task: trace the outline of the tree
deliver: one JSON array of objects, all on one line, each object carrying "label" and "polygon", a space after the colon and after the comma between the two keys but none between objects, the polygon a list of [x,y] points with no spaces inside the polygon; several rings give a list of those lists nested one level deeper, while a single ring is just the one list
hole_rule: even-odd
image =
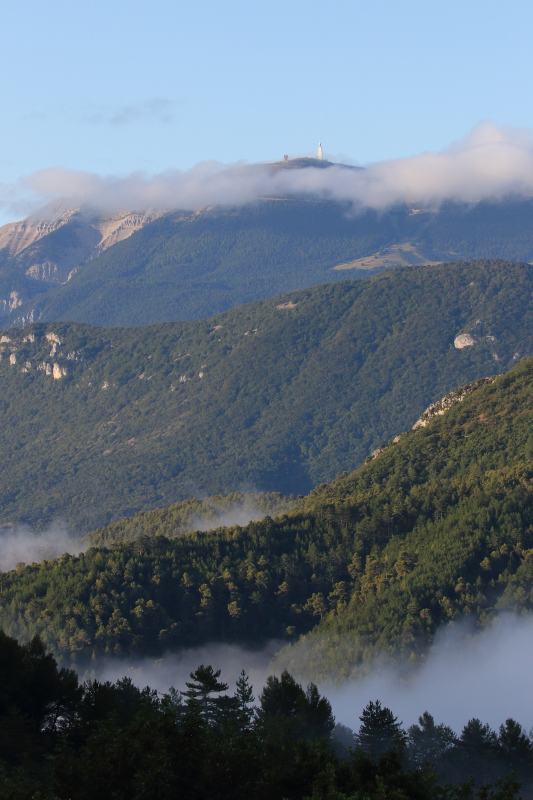
[{"label": "tree", "polygon": [[497,762],[498,748],[497,736],[488,724],[483,724],[478,718],[472,718],[464,727],[458,742],[456,750],[458,765],[463,772],[463,777],[473,776],[477,783],[487,783],[498,777],[499,769]]},{"label": "tree", "polygon": [[457,742],[453,729],[443,724],[436,725],[433,716],[426,711],[418,719],[419,724],[410,726],[408,730],[408,756],[411,763],[417,767],[425,762],[430,762],[436,769],[445,756]]},{"label": "tree", "polygon": [[255,709],[250,707],[254,700],[253,688],[244,669],[243,668],[236,683],[236,690],[234,694],[234,698],[236,702],[239,716],[242,727],[245,728],[249,726],[255,714]]},{"label": "tree", "polygon": [[199,703],[202,715],[206,721],[210,722],[215,719],[219,705],[218,698],[211,697],[212,694],[223,692],[228,689],[228,684],[219,681],[221,670],[214,671],[212,666],[200,665],[195,671],[190,673],[191,682],[186,682],[187,690],[183,693],[188,699],[189,704]]},{"label": "tree", "polygon": [[399,722],[390,709],[381,706],[380,700],[370,701],[363,711],[360,718],[361,724],[358,734],[358,745],[364,751],[375,756],[380,756],[394,746],[400,746],[404,743],[405,735]]},{"label": "tree", "polygon": [[316,686],[311,683],[306,690],[290,675],[288,671],[284,670],[279,678],[275,676],[269,676],[260,697],[260,703],[259,716],[262,721],[283,718],[291,723],[296,738],[329,738],[334,727],[335,723],[330,704],[326,697],[321,697]]},{"label": "tree", "polygon": [[500,756],[508,769],[524,769],[533,765],[533,746],[531,741],[525,733],[519,723],[509,717],[500,727],[497,745],[497,749]]}]

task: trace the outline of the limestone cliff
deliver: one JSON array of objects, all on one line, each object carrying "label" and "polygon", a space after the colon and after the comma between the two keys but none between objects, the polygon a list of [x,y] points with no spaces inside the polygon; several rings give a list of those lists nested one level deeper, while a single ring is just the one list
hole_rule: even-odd
[{"label": "limestone cliff", "polygon": [[[475,381],[449,393],[440,400],[429,405],[412,427],[413,431],[426,426],[437,416],[443,415],[453,406],[457,403],[461,402],[469,395],[478,388],[485,383],[492,383],[496,376],[490,376]],[[367,458],[367,461],[373,460],[399,441],[404,434],[398,434],[390,443],[381,445]]]},{"label": "limestone cliff", "polygon": [[4,285],[0,291],[0,314],[7,315],[36,293],[51,285],[65,283],[77,271],[110,247],[127,238],[133,233],[165,213],[163,209],[150,209],[143,211],[126,210],[119,212],[102,213],[83,207],[71,209],[56,205],[47,207],[24,220],[0,227],[0,278],[4,277]]}]

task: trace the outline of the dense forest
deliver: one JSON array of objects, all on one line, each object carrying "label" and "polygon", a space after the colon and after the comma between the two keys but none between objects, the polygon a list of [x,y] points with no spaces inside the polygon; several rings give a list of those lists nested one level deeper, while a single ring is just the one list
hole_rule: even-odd
[{"label": "dense forest", "polygon": [[[466,382],[505,371],[533,351],[532,265],[484,261],[397,269],[366,280],[330,284],[252,304],[200,322],[171,323],[139,328],[98,329],[71,323],[36,324],[0,334],[0,409],[3,421],[0,457],[6,466],[0,488],[0,523],[26,522],[41,528],[55,519],[64,519],[76,533],[84,533],[121,518],[196,496],[211,496],[245,489],[299,495],[345,470],[353,470],[380,444],[411,425],[429,404]],[[472,345],[457,349],[453,344],[458,334],[469,334]]]},{"label": "dense forest", "polygon": [[114,683],[90,680],[80,684],[74,671],[60,669],[37,637],[24,646],[0,631],[0,792],[3,800],[167,800],[178,797],[188,800],[255,797],[266,800],[437,800],[513,800],[531,796],[533,785],[533,743],[516,720],[508,718],[496,732],[476,718],[468,721],[459,735],[426,712],[406,731],[391,710],[372,700],[361,712],[359,732],[335,723],[330,704],[313,683],[304,688],[287,671],[268,677],[257,698],[246,673],[242,671],[231,694],[215,668],[203,664],[193,671],[183,693],[172,688],[162,696],[148,687],[139,690],[128,677]]},{"label": "dense forest", "polygon": [[200,500],[195,498],[179,502],[165,508],[158,509],[156,513],[141,512],[133,517],[122,519],[103,528],[88,533],[85,538],[90,544],[102,546],[132,541],[142,536],[163,536],[172,538],[189,532],[207,530],[238,524],[242,525],[254,520],[278,516],[299,506],[304,498],[287,497],[279,493],[232,492],[228,495],[218,495]]},{"label": "dense forest", "polygon": [[360,469],[316,488],[290,512],[245,525],[169,537],[172,513],[160,509],[95,534],[97,540],[111,542],[116,535],[118,544],[19,568],[0,575],[0,611],[5,632],[26,641],[37,634],[66,663],[82,665],[105,654],[157,655],[169,650],[216,641],[261,644],[274,637],[290,643],[278,656],[278,665],[305,679],[346,678],[366,672],[379,652],[416,661],[422,657],[438,628],[465,615],[486,626],[502,608],[528,612],[532,608],[533,520],[532,490],[533,470],[533,358],[491,382],[484,382],[426,426],[405,434]]},{"label": "dense forest", "polygon": [[161,321],[200,319],[243,304],[285,292],[349,277],[364,277],[369,274],[361,263],[347,275],[334,269],[337,265],[370,256],[368,264],[378,263],[377,269],[404,263],[415,264],[462,259],[497,258],[528,262],[533,260],[533,202],[527,198],[511,198],[474,204],[444,203],[437,211],[403,204],[384,211],[357,208],[330,200],[294,198],[267,198],[239,207],[215,207],[196,212],[172,212],[151,223],[91,261],[78,264],[75,274],[61,286],[33,279],[30,270],[40,263],[48,270],[56,263],[70,262],[82,236],[85,246],[88,234],[76,218],[11,259],[0,256],[0,297],[8,298],[13,290],[24,302],[7,316],[5,324],[20,324],[21,320],[67,320],[107,326],[149,324]]}]

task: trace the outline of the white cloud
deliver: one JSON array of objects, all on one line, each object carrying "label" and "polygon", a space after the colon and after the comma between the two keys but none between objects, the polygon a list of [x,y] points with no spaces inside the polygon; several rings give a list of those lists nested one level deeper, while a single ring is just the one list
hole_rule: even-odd
[{"label": "white cloud", "polygon": [[367,679],[349,682],[340,688],[322,687],[331,702],[338,721],[357,730],[360,724],[359,715],[369,701],[378,699],[395,713],[405,726],[412,725],[425,710],[429,711],[437,722],[444,722],[459,733],[469,719],[476,717],[496,729],[511,716],[529,730],[533,725],[533,698],[530,691],[530,666],[533,656],[533,618],[505,614],[500,616],[493,627],[482,632],[476,631],[467,623],[456,624],[441,631],[424,664],[414,672],[408,673],[401,669],[384,666],[373,671],[372,676]]},{"label": "white cloud", "polygon": [[[125,177],[105,176],[58,167],[40,170],[23,178],[14,186],[0,186],[0,207],[17,214],[25,202],[28,211],[58,199],[70,205],[84,204],[106,211],[125,209],[159,208],[192,210],[215,204],[243,204],[264,196],[277,196],[296,193],[345,201],[357,209],[366,207],[383,209],[403,200],[433,207],[448,199],[473,203],[485,198],[501,198],[511,194],[533,196],[533,139],[530,131],[497,126],[488,120],[476,126],[465,139],[438,153],[425,152],[419,155],[370,164],[364,170],[348,169],[341,167],[273,170],[266,165],[252,166],[240,163],[229,166],[214,162],[203,162],[186,171],[171,169],[153,176],[138,171]],[[132,108],[119,111],[115,123],[120,124],[137,111]]]},{"label": "white cloud", "polygon": [[[510,716],[521,723],[527,731],[533,726],[533,698],[530,691],[530,665],[533,659],[533,617],[502,614],[493,627],[480,632],[467,622],[451,625],[440,632],[423,665],[414,670],[404,665],[381,665],[374,668],[370,677],[347,682],[340,686],[320,684],[320,691],[331,701],[336,720],[358,731],[362,709],[372,700],[378,699],[393,711],[405,727],[415,723],[424,711],[429,711],[438,723],[449,724],[458,734],[471,718],[476,717],[496,729]],[[167,655],[160,659],[122,659],[104,658],[93,665],[90,675],[102,680],[115,680],[128,674],[139,687],[150,686],[164,692],[171,686],[183,689],[191,671],[201,664],[209,664],[222,671],[221,679],[229,683],[231,691],[242,668],[249,673],[255,696],[259,695],[268,675],[280,672],[283,666],[275,655],[282,643],[273,641],[256,651],[234,645],[210,644]],[[305,661],[305,646],[301,654]]]},{"label": "white cloud", "polygon": [[172,121],[172,111],[175,104],[171,101],[161,98],[152,98],[142,102],[115,107],[107,106],[96,109],[86,117],[87,121],[98,124],[125,125],[133,123],[141,119],[152,118],[162,123],[168,123]]}]

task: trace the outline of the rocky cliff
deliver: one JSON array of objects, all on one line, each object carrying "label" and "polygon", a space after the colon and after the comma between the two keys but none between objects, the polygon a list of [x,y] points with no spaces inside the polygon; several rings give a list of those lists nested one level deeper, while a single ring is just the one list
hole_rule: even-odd
[{"label": "rocky cliff", "polygon": [[100,213],[84,207],[70,209],[57,205],[48,207],[22,221],[0,226],[0,314],[7,315],[29,298],[53,286],[65,283],[82,267],[113,245],[127,238],[133,233],[165,213],[162,209],[149,209],[143,212],[127,210],[118,212]]}]

